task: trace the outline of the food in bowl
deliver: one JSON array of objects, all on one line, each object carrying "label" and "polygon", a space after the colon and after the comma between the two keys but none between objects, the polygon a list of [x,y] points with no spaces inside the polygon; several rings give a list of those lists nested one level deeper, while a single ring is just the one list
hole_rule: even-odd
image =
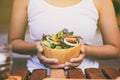
[{"label": "food in bowl", "polygon": [[42,40],[42,44],[44,51],[44,55],[49,58],[56,58],[58,59],[60,64],[63,63],[67,62],[68,61],[72,58],[78,57],[80,52],[81,44],[81,39],[83,39],[79,36],[76,36],[72,33],[74,32],[70,32],[66,29],[64,29],[60,31],[56,34],[44,35],[43,34]]}]

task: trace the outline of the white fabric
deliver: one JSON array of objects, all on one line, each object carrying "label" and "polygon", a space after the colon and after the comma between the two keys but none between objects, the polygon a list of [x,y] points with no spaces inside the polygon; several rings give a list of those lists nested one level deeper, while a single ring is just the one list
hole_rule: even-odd
[{"label": "white fabric", "polygon": [[[70,31],[73,31],[75,35],[79,35],[83,38],[83,42],[90,45],[94,45],[92,44],[93,42],[96,34],[97,28],[97,21],[99,17],[98,13],[95,7],[93,0],[81,0],[81,2],[72,6],[64,7],[65,8],[60,7],[56,7],[52,5],[49,4],[43,0],[30,0],[28,8],[28,21],[30,36],[33,41],[35,41],[40,40],[43,34],[51,34],[56,33],[64,28],[66,28]],[[36,57],[35,57],[30,60],[29,60],[27,65],[29,70],[31,71],[35,69],[36,68],[41,68],[43,65],[39,63],[39,62]],[[84,59],[82,63],[79,67],[83,69],[89,67],[97,67],[99,66],[98,62],[92,60],[86,59]],[[45,67],[46,66],[42,67],[45,68]]]},{"label": "white fabric", "polygon": [[[27,65],[28,70],[31,72],[35,69],[46,69],[47,71],[47,75],[51,74],[50,73],[50,68],[49,68],[45,66],[41,63],[40,62],[37,57],[38,56],[36,56],[32,57],[32,58],[28,60]],[[83,71],[87,68],[98,68],[99,67],[99,63],[97,61],[91,60],[85,58],[82,62],[81,65],[80,65],[76,68],[81,68],[83,72],[84,74],[85,72]]]}]

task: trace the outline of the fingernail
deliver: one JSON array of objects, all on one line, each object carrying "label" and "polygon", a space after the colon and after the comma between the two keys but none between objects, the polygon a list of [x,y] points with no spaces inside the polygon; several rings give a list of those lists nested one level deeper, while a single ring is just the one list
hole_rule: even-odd
[{"label": "fingernail", "polygon": [[64,69],[68,69],[68,67],[64,67]]},{"label": "fingernail", "polygon": [[65,65],[68,65],[69,63],[70,62],[66,62]]},{"label": "fingernail", "polygon": [[65,65],[63,64],[61,64],[61,67],[65,67]]},{"label": "fingernail", "polygon": [[57,63],[60,62],[55,58],[53,61]]},{"label": "fingernail", "polygon": [[76,59],[71,59],[70,62],[74,62],[75,60]]}]

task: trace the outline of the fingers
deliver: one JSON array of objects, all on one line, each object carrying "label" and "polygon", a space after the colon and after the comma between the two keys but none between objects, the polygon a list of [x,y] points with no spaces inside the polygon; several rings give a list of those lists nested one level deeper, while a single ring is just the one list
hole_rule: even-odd
[{"label": "fingers", "polygon": [[43,48],[40,44],[42,43],[40,42],[35,43],[38,44],[36,46],[38,53],[37,55],[40,60],[40,62],[48,64],[47,63],[53,64],[57,64],[58,62],[58,60],[54,58],[49,58],[45,57],[42,53],[43,52]]},{"label": "fingers", "polygon": [[85,48],[83,44],[82,43],[80,55],[76,58],[73,58],[69,61],[71,62],[66,62],[65,65],[65,67],[63,68],[67,69],[79,66],[84,58],[85,56]]},{"label": "fingers", "polygon": [[65,64],[59,64],[59,63],[58,59],[54,58],[49,58],[45,57],[42,53],[38,53],[38,57],[40,62],[44,64],[46,66],[50,68],[64,68],[65,66]]},{"label": "fingers", "polygon": [[44,64],[46,66],[50,68],[64,68],[66,66],[63,64],[59,64],[59,61],[55,58],[47,58],[41,53],[38,54],[38,55],[40,62]]},{"label": "fingers", "polygon": [[77,63],[66,62],[65,65],[64,69],[74,68],[75,67],[79,66],[81,62]]},{"label": "fingers", "polygon": [[82,43],[80,55],[76,58],[73,58],[69,61],[72,63],[78,63],[82,61],[84,59],[85,55],[85,48],[83,44]]},{"label": "fingers", "polygon": [[45,57],[42,53],[38,53],[38,55],[37,55],[41,63],[48,64],[58,64],[59,61],[55,58],[49,58]]},{"label": "fingers", "polygon": [[85,50],[84,45],[82,45],[80,54],[77,58],[73,58],[69,61],[71,62],[67,62],[64,64],[59,64],[59,63],[58,59],[54,58],[48,58],[43,55],[45,54],[42,54],[43,50],[42,46],[41,45],[40,46],[41,42],[37,42],[37,46],[36,47],[38,51],[38,55],[37,55],[41,63],[42,63],[46,66],[50,68],[65,68],[66,69],[75,67],[79,66],[83,59],[84,59],[85,55]]},{"label": "fingers", "polygon": [[69,61],[71,62],[66,62],[65,65],[65,69],[67,69],[79,66],[84,58],[85,54],[80,54],[79,57],[75,58],[73,58]]},{"label": "fingers", "polygon": [[46,66],[50,68],[63,68],[64,66],[64,64],[57,64],[59,63],[58,59],[54,58],[48,58],[43,55],[45,54],[42,54],[43,50],[43,47],[39,44],[41,44],[41,42],[37,42],[36,44],[36,48],[38,53],[37,55],[39,59],[40,62],[42,63]]},{"label": "fingers", "polygon": [[78,63],[82,61],[84,59],[85,55],[85,53],[80,53],[80,54],[77,58],[73,58],[69,61],[73,63]]}]

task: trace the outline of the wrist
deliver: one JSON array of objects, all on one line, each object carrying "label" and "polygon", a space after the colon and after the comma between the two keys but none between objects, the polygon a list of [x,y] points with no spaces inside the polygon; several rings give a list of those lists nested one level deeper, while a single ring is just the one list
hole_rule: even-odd
[{"label": "wrist", "polygon": [[85,51],[85,52],[87,56],[90,55],[90,50],[89,52],[90,46],[91,45],[86,44],[88,45],[84,45]]}]

